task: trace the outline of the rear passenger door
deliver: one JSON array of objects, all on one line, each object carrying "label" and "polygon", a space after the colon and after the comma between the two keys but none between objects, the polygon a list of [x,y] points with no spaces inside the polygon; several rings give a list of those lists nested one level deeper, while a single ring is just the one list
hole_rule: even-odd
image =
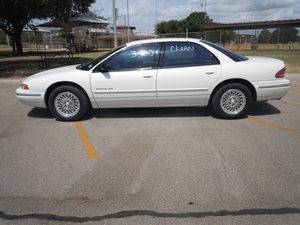
[{"label": "rear passenger door", "polygon": [[183,42],[180,41],[176,42],[167,42],[162,45],[163,52],[160,58],[159,66],[157,76],[157,90],[158,102],[160,106],[198,106],[207,105],[209,98],[209,90],[213,83],[217,81],[221,73],[221,68],[219,60],[210,51],[200,44],[193,42]]}]

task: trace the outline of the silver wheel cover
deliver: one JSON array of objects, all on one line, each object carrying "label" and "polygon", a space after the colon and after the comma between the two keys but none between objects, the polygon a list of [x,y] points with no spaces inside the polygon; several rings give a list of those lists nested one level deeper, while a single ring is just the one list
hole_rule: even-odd
[{"label": "silver wheel cover", "polygon": [[55,97],[54,102],[54,106],[56,110],[61,116],[66,117],[71,117],[76,115],[80,110],[80,102],[78,97],[74,94],[70,92],[61,92]]},{"label": "silver wheel cover", "polygon": [[223,93],[220,100],[220,105],[223,111],[228,114],[233,115],[240,113],[245,107],[246,105],[246,97],[244,93],[241,90],[237,89],[230,89]]}]

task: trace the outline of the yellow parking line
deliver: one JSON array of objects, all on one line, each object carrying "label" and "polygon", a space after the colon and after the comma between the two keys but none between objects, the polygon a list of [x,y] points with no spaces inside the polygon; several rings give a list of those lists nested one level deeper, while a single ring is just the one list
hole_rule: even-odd
[{"label": "yellow parking line", "polygon": [[293,86],[290,88],[290,92],[295,93],[300,93],[300,87]]},{"label": "yellow parking line", "polygon": [[77,130],[85,148],[87,154],[90,159],[97,159],[99,156],[98,152],[95,149],[93,143],[92,143],[90,138],[87,132],[83,123],[79,121],[78,121],[74,123]]},{"label": "yellow parking line", "polygon": [[267,120],[260,118],[259,118],[255,116],[248,116],[248,119],[255,122],[272,128],[275,129],[279,130],[286,133],[291,136],[296,137],[300,137],[300,132],[295,130],[289,129],[273,123]]}]

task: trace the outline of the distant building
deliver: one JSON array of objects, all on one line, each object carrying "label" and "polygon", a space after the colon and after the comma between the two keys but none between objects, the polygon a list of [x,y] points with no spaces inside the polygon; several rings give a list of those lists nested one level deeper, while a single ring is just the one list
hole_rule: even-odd
[{"label": "distant building", "polygon": [[[117,32],[121,34],[128,34],[128,26],[124,25],[120,25],[116,27]],[[133,26],[129,26],[129,33],[130,35],[134,35],[134,30],[137,28]]]},{"label": "distant building", "polygon": [[[69,19],[67,23],[64,23],[53,21],[37,25],[37,28],[49,28],[56,29],[56,33],[59,34],[58,28],[69,27],[67,28],[71,29],[70,33],[72,36],[72,41],[68,41],[68,45],[75,45],[76,49],[79,50],[91,49],[92,48],[108,49],[113,48],[114,44],[114,34],[113,29],[108,21],[104,19],[93,16],[87,15],[82,15]],[[117,39],[118,45],[125,44],[128,40],[128,27],[125,25],[119,25],[116,27],[117,31]],[[130,41],[141,39],[151,38],[154,36],[148,35],[143,35],[135,34],[133,30],[137,29],[133,26],[129,26]]]}]

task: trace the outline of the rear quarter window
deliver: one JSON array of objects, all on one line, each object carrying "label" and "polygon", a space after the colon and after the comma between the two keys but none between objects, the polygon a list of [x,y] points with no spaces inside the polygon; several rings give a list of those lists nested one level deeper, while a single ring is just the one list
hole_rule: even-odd
[{"label": "rear quarter window", "polygon": [[237,62],[244,61],[248,60],[248,58],[241,54],[237,53],[225,48],[224,47],[214,43],[207,41],[204,40],[200,41],[212,47],[221,52],[230,58],[234,61]]}]

